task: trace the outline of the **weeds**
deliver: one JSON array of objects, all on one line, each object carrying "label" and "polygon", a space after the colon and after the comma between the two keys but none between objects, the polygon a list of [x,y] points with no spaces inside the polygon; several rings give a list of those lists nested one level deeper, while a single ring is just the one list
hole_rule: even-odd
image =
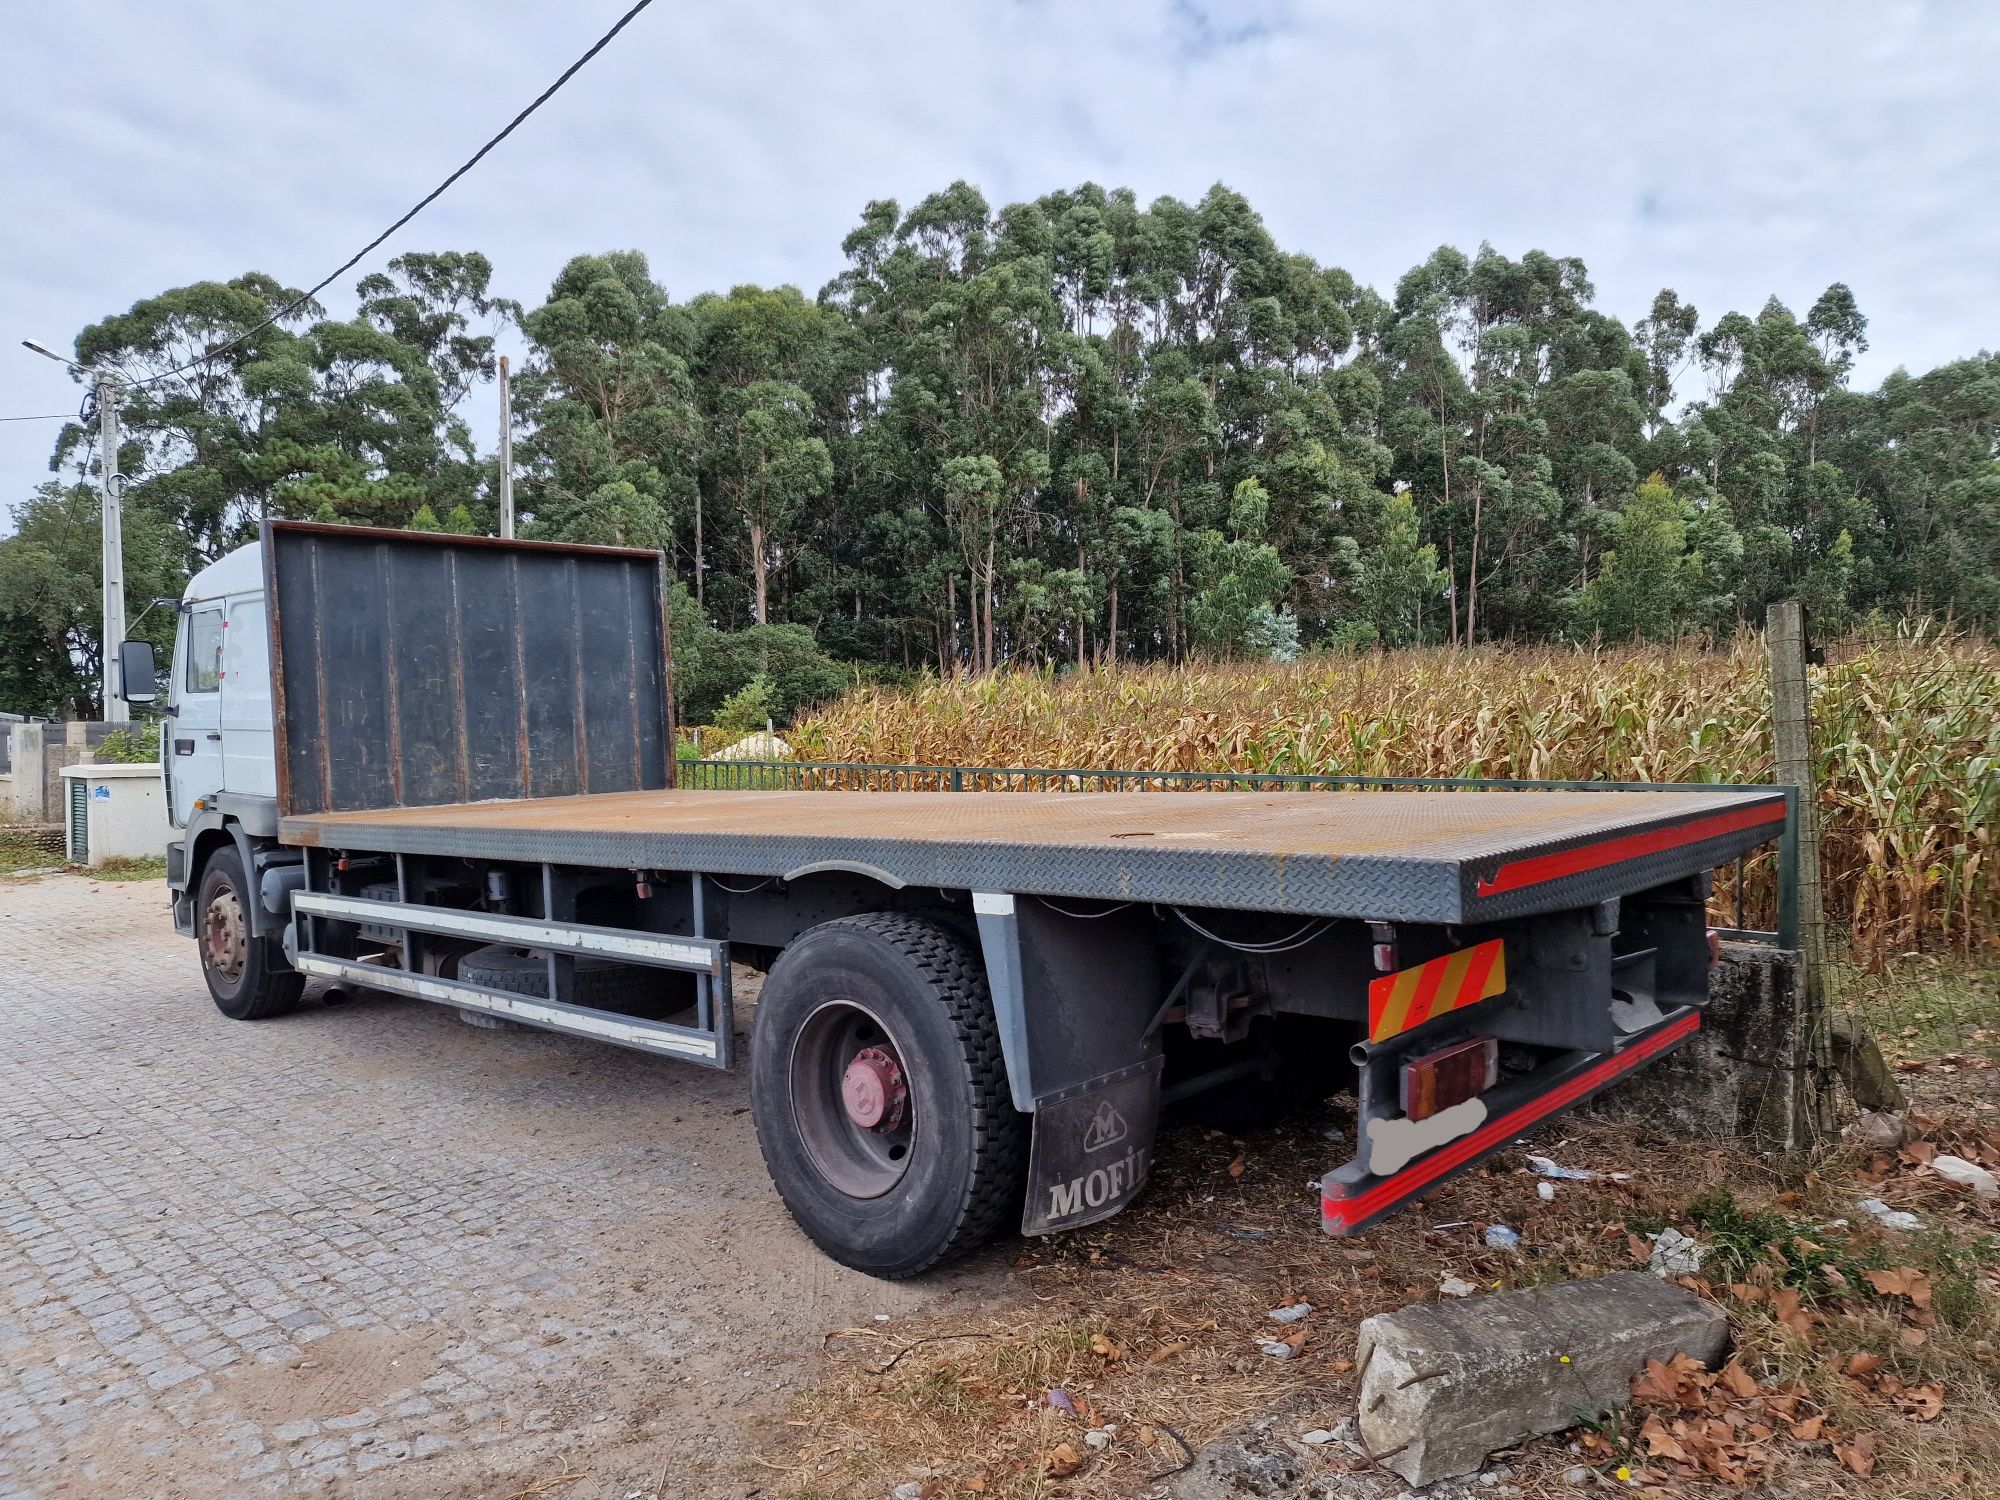
[{"label": "weeds", "polygon": [[1819,1223],[1794,1217],[1773,1208],[1748,1208],[1726,1189],[1702,1196],[1689,1207],[1686,1215],[1709,1248],[1703,1271],[1714,1279],[1735,1283],[1757,1279],[1797,1290],[1806,1302],[1822,1298],[1837,1289],[1866,1286],[1866,1272],[1886,1265],[1879,1251],[1855,1249],[1842,1238],[1832,1242]]}]

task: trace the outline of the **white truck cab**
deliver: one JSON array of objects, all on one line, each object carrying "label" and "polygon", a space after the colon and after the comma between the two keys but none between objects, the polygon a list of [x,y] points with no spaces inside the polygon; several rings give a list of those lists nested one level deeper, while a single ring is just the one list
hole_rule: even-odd
[{"label": "white truck cab", "polygon": [[272,705],[261,546],[253,543],[224,556],[192,577],[184,594],[168,692],[168,717],[163,744],[173,826],[185,829],[200,807],[219,808],[221,796],[276,799]]},{"label": "white truck cab", "polygon": [[251,1014],[257,1006],[283,1000],[303,982],[283,957],[282,935],[291,892],[304,883],[302,856],[277,842],[277,785],[272,691],[262,544],[253,542],[222,557],[193,576],[184,592],[166,692],[161,744],[170,820],[180,836],[167,847],[168,875],[176,928],[203,943],[204,972],[224,1012]]}]

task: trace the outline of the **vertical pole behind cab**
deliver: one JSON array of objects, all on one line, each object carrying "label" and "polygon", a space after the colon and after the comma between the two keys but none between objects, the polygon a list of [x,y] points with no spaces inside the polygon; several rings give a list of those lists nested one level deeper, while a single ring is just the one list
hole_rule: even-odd
[{"label": "vertical pole behind cab", "polygon": [[499,409],[498,467],[499,489],[499,534],[502,539],[512,539],[515,534],[512,463],[512,423],[509,358],[502,354],[497,361],[497,389]]},{"label": "vertical pole behind cab", "polygon": [[106,722],[129,723],[129,708],[123,696],[119,647],[126,633],[122,536],[122,503],[123,479],[119,472],[118,386],[112,377],[100,373],[96,379],[96,398],[100,423],[102,630],[102,716]]}]

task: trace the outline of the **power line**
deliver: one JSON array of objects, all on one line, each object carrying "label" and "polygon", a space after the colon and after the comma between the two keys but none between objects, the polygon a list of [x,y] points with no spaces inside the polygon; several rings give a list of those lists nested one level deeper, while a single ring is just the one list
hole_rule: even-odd
[{"label": "power line", "polygon": [[51,414],[0,416],[0,422],[18,422],[52,420],[58,420],[69,421],[78,420],[74,414],[68,413]]},{"label": "power line", "polygon": [[467,173],[563,87],[653,1],[638,0],[605,33],[511,121],[414,206],[315,285],[257,325],[227,343],[208,350],[184,364],[139,381],[138,385],[149,385],[199,366],[225,353],[299,309],[412,220]]}]

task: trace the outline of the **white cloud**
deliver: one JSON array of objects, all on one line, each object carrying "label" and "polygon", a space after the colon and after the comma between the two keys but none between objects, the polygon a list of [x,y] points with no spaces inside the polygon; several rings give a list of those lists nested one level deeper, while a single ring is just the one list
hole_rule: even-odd
[{"label": "white cloud", "polygon": [[[998,203],[1086,180],[1193,198],[1218,178],[1246,193],[1285,244],[1383,288],[1441,242],[1582,256],[1607,310],[1631,319],[1667,284],[1710,317],[1778,295],[1802,310],[1830,280],[1848,280],[1873,324],[1865,380],[2000,344],[2000,114],[1990,105],[2000,37],[1985,8],[1916,5],[1304,5],[1155,0],[791,4],[661,0],[510,141],[386,249],[479,248],[494,258],[500,291],[533,302],[571,253],[638,246],[677,297],[742,281],[791,281],[812,292],[839,268],[838,242],[871,197],[915,198],[965,176]],[[0,75],[0,415],[63,409],[76,394],[56,368],[15,348],[23,335],[55,341],[164,287],[256,268],[305,285],[366,241],[543,86],[621,9],[620,0],[551,7],[520,0],[351,0],[342,6],[126,0],[89,7],[12,7]],[[15,503],[42,475],[52,424],[0,424],[0,502]]]}]

